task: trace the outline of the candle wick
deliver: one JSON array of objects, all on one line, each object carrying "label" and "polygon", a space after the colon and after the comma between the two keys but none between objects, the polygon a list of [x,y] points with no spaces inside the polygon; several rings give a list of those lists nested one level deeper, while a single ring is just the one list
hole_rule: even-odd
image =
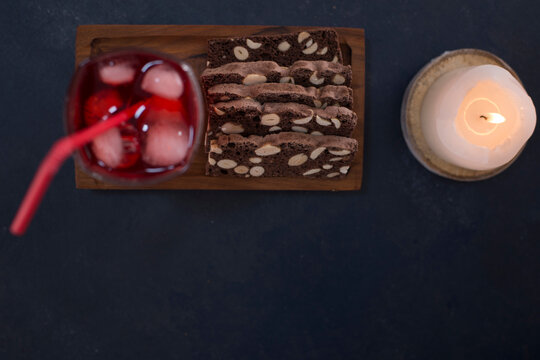
[{"label": "candle wick", "polygon": [[485,116],[483,115],[482,115],[479,117],[485,120],[489,119]]}]

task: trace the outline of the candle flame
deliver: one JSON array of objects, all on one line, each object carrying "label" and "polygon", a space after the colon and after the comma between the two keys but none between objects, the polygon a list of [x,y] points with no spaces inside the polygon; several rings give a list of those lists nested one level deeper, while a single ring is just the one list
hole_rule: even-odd
[{"label": "candle flame", "polygon": [[506,120],[506,118],[502,115],[498,113],[487,113],[486,116],[481,116],[488,122],[494,124],[500,124],[505,122]]}]

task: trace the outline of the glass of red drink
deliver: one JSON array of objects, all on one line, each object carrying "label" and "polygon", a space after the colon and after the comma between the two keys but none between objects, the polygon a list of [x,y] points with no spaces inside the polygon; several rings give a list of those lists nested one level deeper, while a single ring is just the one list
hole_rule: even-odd
[{"label": "glass of red drink", "polygon": [[82,169],[95,178],[112,183],[126,185],[146,185],[159,182],[183,173],[187,170],[198,144],[204,122],[204,103],[199,83],[190,66],[167,55],[138,49],[126,49],[103,54],[84,61],[77,68],[68,91],[65,106],[65,124],[68,134],[99,122],[135,104],[141,104],[132,118],[120,125],[95,138],[92,142],[75,153],[75,157]]}]

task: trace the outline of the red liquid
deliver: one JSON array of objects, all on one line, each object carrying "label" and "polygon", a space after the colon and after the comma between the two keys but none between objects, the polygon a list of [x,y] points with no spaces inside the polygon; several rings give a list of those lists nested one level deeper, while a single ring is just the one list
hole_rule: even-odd
[{"label": "red liquid", "polygon": [[[188,164],[193,152],[200,125],[200,94],[198,83],[194,82],[179,64],[171,60],[152,53],[129,51],[125,51],[107,55],[103,55],[83,65],[75,76],[67,103],[67,121],[68,133],[107,119],[109,115],[114,114],[140,101],[147,101],[147,105],[140,108],[135,117],[124,123],[109,134],[80,150],[78,155],[86,168],[92,172],[104,175],[109,178],[132,180],[158,177],[171,172],[181,172]],[[156,69],[166,70],[167,77],[162,77],[156,86],[156,81],[147,81],[143,83],[145,76],[154,75]],[[106,66],[120,67],[122,71],[111,77],[111,72],[103,71]],[[163,86],[173,92],[162,93]],[[167,81],[167,79],[178,79],[178,74],[180,81]],[[166,87],[172,82],[173,86]]]}]

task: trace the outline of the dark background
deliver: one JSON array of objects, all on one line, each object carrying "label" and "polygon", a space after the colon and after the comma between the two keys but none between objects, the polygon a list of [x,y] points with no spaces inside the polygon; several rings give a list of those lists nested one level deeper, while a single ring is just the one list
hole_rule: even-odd
[{"label": "dark background", "polygon": [[[407,82],[427,61],[447,50],[466,47],[486,49],[503,58],[516,70],[533,100],[540,105],[540,4],[536,1],[308,1],[114,1],[34,1],[2,1],[0,7],[1,80],[0,157],[1,167],[0,308],[0,359],[483,359],[540,359],[540,140],[536,131],[519,160],[498,177],[478,183],[457,183],[427,172],[410,154],[400,133],[400,105]],[[55,139],[63,135],[62,113],[63,99],[73,68],[76,25],[93,24],[245,24],[337,26],[366,28],[367,47],[365,177],[361,192],[87,191],[74,189],[73,162],[67,162],[54,181],[25,238],[11,237],[8,226],[41,158]]]}]

